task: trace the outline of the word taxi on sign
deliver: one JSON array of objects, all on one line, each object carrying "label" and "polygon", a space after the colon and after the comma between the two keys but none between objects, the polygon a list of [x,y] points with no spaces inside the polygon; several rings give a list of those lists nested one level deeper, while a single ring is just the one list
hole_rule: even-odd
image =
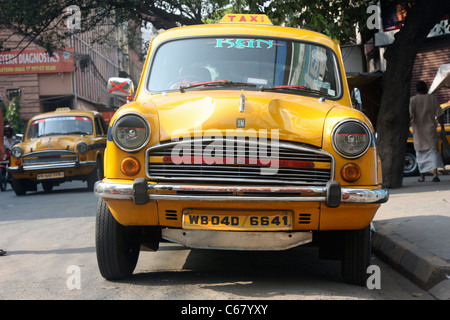
[{"label": "word taxi on sign", "polygon": [[220,23],[248,23],[259,24],[272,25],[272,23],[268,17],[266,15],[262,14],[227,14],[221,19]]}]

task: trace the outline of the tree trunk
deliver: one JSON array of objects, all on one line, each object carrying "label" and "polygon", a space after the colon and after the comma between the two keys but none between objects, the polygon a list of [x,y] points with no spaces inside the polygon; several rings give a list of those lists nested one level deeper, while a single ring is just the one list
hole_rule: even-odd
[{"label": "tree trunk", "polygon": [[377,123],[377,131],[378,135],[377,146],[382,163],[383,181],[383,186],[387,188],[396,188],[402,186],[404,162],[408,132],[410,123],[409,110],[410,90],[413,66],[418,50],[424,42],[428,34],[435,24],[450,11],[450,2],[446,0],[436,0],[432,1],[418,0],[410,10],[408,10],[404,25],[400,31],[395,35],[395,41],[387,48],[385,55],[387,67],[383,77],[383,93]]}]

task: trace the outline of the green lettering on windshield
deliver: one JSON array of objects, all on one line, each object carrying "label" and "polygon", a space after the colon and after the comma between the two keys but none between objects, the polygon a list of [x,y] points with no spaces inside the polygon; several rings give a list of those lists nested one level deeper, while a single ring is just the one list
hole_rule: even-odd
[{"label": "green lettering on windshield", "polygon": [[233,48],[237,49],[254,48],[264,48],[268,49],[272,48],[274,44],[273,45],[274,40],[251,39],[216,39],[216,48]]}]

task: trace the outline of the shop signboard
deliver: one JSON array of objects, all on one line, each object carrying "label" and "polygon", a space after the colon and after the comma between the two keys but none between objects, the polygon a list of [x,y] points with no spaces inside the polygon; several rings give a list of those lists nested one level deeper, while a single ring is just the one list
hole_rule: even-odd
[{"label": "shop signboard", "polygon": [[38,49],[36,50],[14,50],[6,52],[0,52],[0,75],[15,74],[49,73],[74,72],[75,69],[73,49],[67,49],[54,51],[52,56],[48,54],[45,49]]}]

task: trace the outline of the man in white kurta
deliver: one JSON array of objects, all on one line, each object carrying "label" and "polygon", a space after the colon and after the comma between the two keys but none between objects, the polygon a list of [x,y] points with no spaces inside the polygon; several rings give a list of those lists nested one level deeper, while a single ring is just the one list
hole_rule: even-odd
[{"label": "man in white kurta", "polygon": [[445,130],[442,116],[444,112],[434,96],[427,93],[427,86],[423,81],[419,81],[416,85],[418,94],[411,98],[409,108],[414,138],[414,147],[416,151],[416,156],[420,173],[419,182],[424,181],[424,174],[430,171],[433,171],[433,181],[439,181],[437,168],[444,167],[443,161],[439,151],[439,135],[437,131],[437,125],[436,118],[441,126],[441,135],[445,134]]}]

